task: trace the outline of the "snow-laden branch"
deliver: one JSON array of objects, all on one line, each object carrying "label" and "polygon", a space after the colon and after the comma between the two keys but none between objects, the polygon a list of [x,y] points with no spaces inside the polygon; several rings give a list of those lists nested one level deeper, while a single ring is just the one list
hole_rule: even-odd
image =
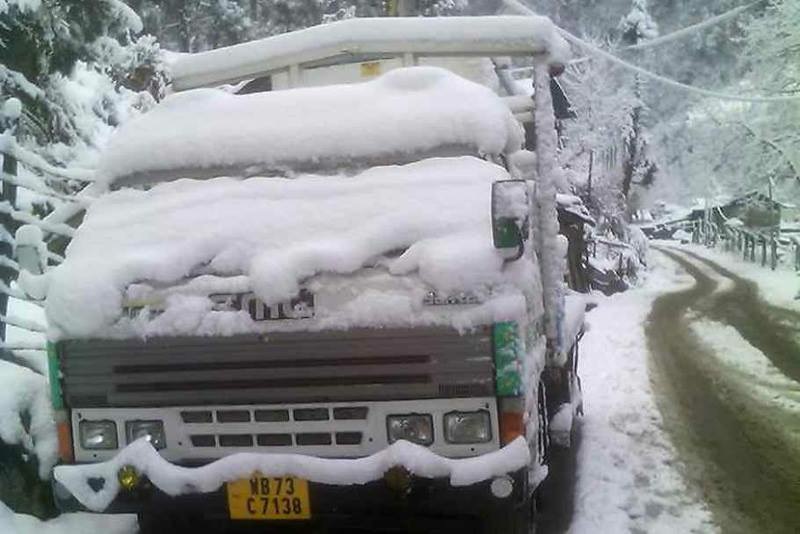
[{"label": "snow-laden branch", "polygon": [[747,131],[756,141],[771,148],[779,154],[787,163],[791,169],[796,180],[800,183],[800,173],[798,169],[798,164],[793,159],[791,155],[781,146],[774,141],[761,136],[750,126],[745,122],[736,120],[731,122],[741,127]]},{"label": "snow-laden branch", "polygon": [[[800,94],[792,95],[760,96],[743,96],[709,90],[688,85],[655,73],[630,63],[568,32],[562,28],[556,27],[557,31],[568,41],[621,67],[673,88],[679,89],[702,96],[725,100],[758,103],[793,102],[800,102]],[[503,0],[505,5],[518,14],[529,15],[537,15],[517,0]]]},{"label": "snow-laden branch", "polygon": [[23,292],[17,289],[7,286],[4,282],[0,281],[0,292],[16,299],[31,303],[41,307],[42,306],[42,302],[35,299]]},{"label": "snow-laden branch", "polygon": [[68,169],[60,168],[50,164],[43,158],[37,154],[23,148],[16,143],[14,138],[10,134],[0,135],[0,153],[13,157],[25,165],[33,168],[56,179],[72,181],[89,182],[94,182],[93,171],[88,169]]},{"label": "snow-laden branch", "polygon": [[[21,329],[43,333],[47,330],[45,326],[35,321],[34,321],[20,317],[8,315],[8,316],[0,314],[0,322],[8,324]],[[25,347],[26,350],[31,349],[30,347]],[[33,350],[39,350],[38,346]]]},{"label": "snow-laden branch", "polygon": [[4,65],[0,64],[0,80],[9,79],[23,92],[28,96],[35,99],[44,97],[44,91],[27,79],[22,73],[8,68]]},{"label": "snow-laden branch", "polygon": [[19,264],[11,258],[4,256],[0,256],[0,267],[5,267],[18,272],[20,268]]},{"label": "snow-laden branch", "polygon": [[30,213],[14,209],[8,201],[0,202],[0,213],[7,214],[13,219],[20,222],[37,226],[48,232],[71,238],[74,234],[75,229],[64,223],[50,223],[39,219]]},{"label": "snow-laden branch", "polygon": [[47,379],[29,366],[23,366],[0,360],[0,441],[12,445],[18,444],[31,453],[36,455],[39,461],[39,476],[46,481],[50,475],[50,471],[58,458],[58,444],[53,411],[49,400]]},{"label": "snow-laden branch", "polygon": [[0,351],[0,360],[29,370],[39,375],[44,376],[47,374],[46,367],[39,366],[37,363],[32,357],[23,355],[23,353],[32,354],[30,353],[40,354],[45,351],[26,349],[24,351],[16,352],[9,350]]},{"label": "snow-laden branch", "polygon": [[46,350],[46,345],[44,341],[27,341],[19,340],[21,341],[7,342],[0,342],[0,349],[11,350]]},{"label": "snow-laden branch", "polygon": [[6,173],[0,172],[0,180],[32,191],[42,195],[64,201],[73,202],[82,202],[82,200],[72,195],[67,195],[59,193],[47,187],[32,180],[25,179],[20,176],[17,176]]}]

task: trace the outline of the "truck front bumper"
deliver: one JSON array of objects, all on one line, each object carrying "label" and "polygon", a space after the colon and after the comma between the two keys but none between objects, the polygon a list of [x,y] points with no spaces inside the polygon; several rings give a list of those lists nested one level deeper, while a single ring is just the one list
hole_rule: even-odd
[{"label": "truck front bumper", "polygon": [[[161,516],[166,512],[180,517],[179,524],[200,524],[203,532],[231,531],[288,532],[293,527],[305,528],[320,525],[348,532],[356,530],[405,532],[456,531],[467,532],[469,528],[488,520],[513,514],[517,508],[525,505],[527,469],[521,469],[507,475],[513,484],[513,492],[503,499],[493,495],[491,479],[466,486],[453,487],[447,479],[429,479],[410,476],[408,489],[401,492],[383,479],[359,485],[338,486],[311,482],[309,488],[312,512],[310,520],[291,520],[254,521],[230,520],[225,488],[210,493],[170,496],[154,487],[134,494],[120,493],[107,511],[113,513],[131,513]],[[75,500],[69,500],[63,504],[75,506]]]},{"label": "truck front bumper", "polygon": [[[327,459],[290,454],[269,454],[251,453],[232,455],[200,467],[188,468],[167,463],[146,441],[136,441],[108,462],[56,467],[53,484],[55,500],[60,508],[71,511],[80,509],[110,513],[157,513],[161,510],[170,510],[208,525],[230,523],[226,493],[226,482],[248,477],[257,472],[264,476],[294,476],[308,480],[312,516],[310,520],[284,521],[235,521],[236,525],[262,528],[278,522],[282,529],[292,523],[320,523],[373,529],[386,524],[399,530],[413,531],[439,524],[448,529],[456,523],[511,513],[525,503],[529,490],[528,478],[530,458],[528,443],[521,437],[502,449],[472,458],[452,459],[439,456],[424,447],[400,441],[369,457],[354,459]],[[117,477],[122,467],[135,469],[141,478],[133,489],[123,489]]]}]

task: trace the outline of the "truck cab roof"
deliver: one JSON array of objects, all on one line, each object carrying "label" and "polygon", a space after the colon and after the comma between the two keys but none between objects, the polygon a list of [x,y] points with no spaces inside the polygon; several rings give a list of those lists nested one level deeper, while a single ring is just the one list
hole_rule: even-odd
[{"label": "truck cab roof", "polygon": [[114,135],[100,162],[99,176],[114,188],[158,182],[181,177],[237,176],[288,174],[300,172],[335,172],[354,167],[358,170],[380,164],[409,162],[433,155],[441,156],[501,154],[517,151],[522,145],[521,127],[510,110],[492,90],[437,67],[412,67],[391,71],[369,82],[238,95],[219,89],[199,89],[173,95],[150,111],[122,126]]}]

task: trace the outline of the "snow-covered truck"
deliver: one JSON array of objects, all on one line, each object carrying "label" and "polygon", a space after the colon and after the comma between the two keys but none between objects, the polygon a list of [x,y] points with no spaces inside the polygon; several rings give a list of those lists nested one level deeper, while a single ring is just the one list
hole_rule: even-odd
[{"label": "snow-covered truck", "polygon": [[[375,527],[382,521],[409,531],[470,521],[490,532],[529,532],[533,527],[533,493],[547,473],[548,422],[563,440],[579,407],[576,340],[582,324],[582,303],[563,296],[564,252],[559,239],[553,178],[556,138],[549,79],[566,61],[567,47],[546,18],[500,16],[415,19],[353,19],[176,59],[173,67],[175,95],[119,128],[102,157],[93,191],[103,191],[86,211],[61,264],[40,277],[24,276],[20,285],[46,298],[52,402],[57,416],[61,464],[54,469],[53,492],[61,508],[138,514],[143,532],[205,531],[226,524],[262,528],[306,521]],[[534,65],[534,96],[520,94],[497,57],[529,57]]]}]

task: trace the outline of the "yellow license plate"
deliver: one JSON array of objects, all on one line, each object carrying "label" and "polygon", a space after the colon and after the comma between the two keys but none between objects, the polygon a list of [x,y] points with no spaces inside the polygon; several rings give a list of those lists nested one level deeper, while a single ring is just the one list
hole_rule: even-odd
[{"label": "yellow license plate", "polygon": [[311,515],[308,484],[306,480],[293,477],[266,477],[255,475],[249,479],[238,480],[227,484],[227,493],[230,518],[236,520],[293,520],[310,519]]}]

